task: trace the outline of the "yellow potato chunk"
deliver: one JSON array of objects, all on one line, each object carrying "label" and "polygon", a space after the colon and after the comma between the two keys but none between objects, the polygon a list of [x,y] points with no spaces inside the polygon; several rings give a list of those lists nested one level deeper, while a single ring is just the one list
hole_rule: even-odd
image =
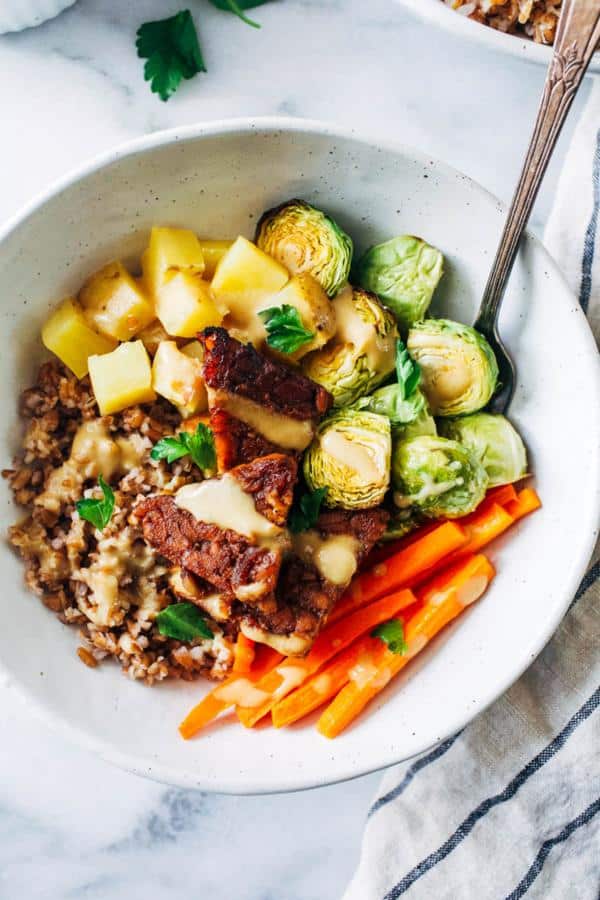
[{"label": "yellow potato chunk", "polygon": [[310,352],[321,348],[332,338],[336,331],[336,316],[334,306],[318,281],[309,274],[302,274],[291,278],[282,290],[273,297],[270,305],[277,307],[288,305],[295,307],[298,311],[304,328],[313,333],[315,337],[291,354],[282,354],[287,359],[297,361]]},{"label": "yellow potato chunk", "polygon": [[79,293],[79,300],[91,325],[100,332],[121,341],[129,340],[136,335],[155,318],[154,306],[142,288],[118,260],[108,264],[89,278]]},{"label": "yellow potato chunk", "polygon": [[56,355],[80,379],[88,373],[88,358],[93,355],[106,354],[113,350],[117,344],[115,340],[99,334],[87,322],[82,310],[72,298],[66,298],[42,327],[42,340],[46,348]]},{"label": "yellow potato chunk", "polygon": [[156,296],[161,288],[171,277],[179,272],[184,272],[188,275],[201,277],[205,269],[204,255],[197,236],[192,230],[166,227],[152,227],[149,245],[142,257],[142,266],[144,283],[151,294]]},{"label": "yellow potato chunk", "polygon": [[202,363],[204,360],[204,349],[198,340],[193,340],[179,348],[182,353]]},{"label": "yellow potato chunk", "polygon": [[204,278],[208,280],[212,278],[215,272],[217,265],[231,246],[233,242],[230,240],[220,240],[200,239],[200,244],[205,263]]},{"label": "yellow potato chunk", "polygon": [[156,319],[139,333],[137,337],[143,342],[149,354],[153,357],[161,342],[170,338],[159,319]]},{"label": "yellow potato chunk", "polygon": [[94,394],[102,416],[114,413],[136,404],[154,401],[157,397],[152,387],[152,374],[149,356],[141,340],[123,343],[112,352],[99,356],[91,356],[89,360],[89,372]]},{"label": "yellow potato chunk", "polygon": [[188,353],[178,349],[175,341],[164,341],[159,345],[154,358],[152,368],[152,384],[154,391],[176,405],[184,418],[207,409],[207,395],[202,376],[202,366],[200,361]]},{"label": "yellow potato chunk", "polygon": [[156,311],[158,318],[169,335],[179,337],[194,337],[196,333],[211,325],[220,325],[223,318],[223,313],[213,294],[210,285],[201,279],[183,272],[179,272],[169,279],[160,289],[156,297]]}]

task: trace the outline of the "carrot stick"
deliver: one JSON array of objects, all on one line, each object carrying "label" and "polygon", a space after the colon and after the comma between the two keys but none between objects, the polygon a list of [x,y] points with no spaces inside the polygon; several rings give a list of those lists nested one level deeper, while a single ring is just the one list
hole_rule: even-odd
[{"label": "carrot stick", "polygon": [[236,712],[241,722],[247,727],[252,727],[269,712],[276,703],[300,685],[339,652],[349,645],[364,633],[369,631],[377,625],[393,617],[401,610],[416,603],[416,598],[410,590],[403,590],[391,594],[353,613],[337,624],[327,626],[317,637],[310,652],[306,657],[298,659],[286,659],[257,682],[255,686],[257,691],[266,693],[264,702],[251,705],[238,705]]},{"label": "carrot stick", "polygon": [[480,504],[476,511],[478,511],[487,506],[495,503],[505,507],[508,502],[517,499],[517,492],[513,484],[507,484],[494,487],[488,490],[483,500]]},{"label": "carrot stick", "polygon": [[255,655],[255,644],[253,640],[247,637],[240,630],[234,649],[234,660],[232,669],[233,673],[240,674],[246,674],[250,671]]},{"label": "carrot stick", "polygon": [[515,521],[506,508],[495,503],[490,506],[480,508],[460,521],[467,535],[467,542],[450,556],[449,561],[461,558],[476,552],[488,544],[511,526]]},{"label": "carrot stick", "polygon": [[460,525],[449,521],[438,526],[385,561],[374,566],[369,570],[357,576],[346,592],[334,608],[329,618],[330,623],[335,622],[352,611],[390,592],[413,584],[421,574],[426,572],[467,542],[467,535]]},{"label": "carrot stick", "polygon": [[536,510],[542,506],[541,501],[535,490],[531,488],[525,488],[517,494],[517,499],[507,504],[506,508],[508,513],[513,517],[515,521]]},{"label": "carrot stick", "polygon": [[336,694],[349,680],[351,671],[355,668],[362,666],[364,671],[369,671],[379,664],[386,645],[379,639],[367,635],[359,639],[333,658],[329,664],[315,674],[303,685],[273,706],[272,713],[273,725],[278,728],[288,725],[306,716]]},{"label": "carrot stick", "polygon": [[[232,675],[207,694],[190,712],[179,726],[180,735],[186,740],[192,737],[207,724],[236,702],[234,697],[229,698],[225,689],[229,689],[234,695],[236,688],[242,690],[248,682],[253,683],[259,680],[282,659],[282,655],[267,647],[261,647],[251,670],[246,676]],[[225,697],[219,696],[225,693]]]},{"label": "carrot stick", "polygon": [[402,655],[386,650],[376,670],[366,681],[352,677],[322,714],[317,724],[318,732],[329,738],[334,738],[352,722],[366,706],[412,658],[422,650],[433,636],[483,594],[495,573],[493,567],[483,555],[470,558],[460,566],[452,568],[445,580],[438,578],[435,584],[429,583],[418,593],[424,603],[407,622],[405,632],[407,651]]}]

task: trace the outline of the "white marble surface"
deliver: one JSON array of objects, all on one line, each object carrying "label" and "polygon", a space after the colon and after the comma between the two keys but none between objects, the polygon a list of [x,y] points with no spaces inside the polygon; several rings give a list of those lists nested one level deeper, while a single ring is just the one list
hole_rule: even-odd
[{"label": "white marble surface", "polygon": [[[185,84],[167,105],[150,94],[134,51],[135,30],[141,22],[175,12],[181,5],[173,0],[139,0],[125,4],[111,0],[79,0],[74,8],[39,29],[0,38],[0,217],[2,221],[52,180],[85,159],[133,136],[200,120],[250,114],[282,114],[334,120],[398,138],[448,160],[505,199],[510,196],[543,80],[542,70],[502,57],[494,58],[470,44],[455,43],[412,20],[390,0],[279,0],[254,12],[263,25],[260,33],[213,9],[205,0],[189,0],[196,17],[209,72]],[[215,900],[329,900],[339,898],[356,862],[364,816],[379,776],[302,794],[261,798],[236,798],[183,792],[147,782],[116,770],[63,741],[37,722],[9,684],[0,683],[3,724],[0,746],[0,899],[5,900],[117,900],[151,896],[155,900],[208,896]],[[535,212],[534,227],[540,231],[547,216],[563,154],[560,148]]]}]

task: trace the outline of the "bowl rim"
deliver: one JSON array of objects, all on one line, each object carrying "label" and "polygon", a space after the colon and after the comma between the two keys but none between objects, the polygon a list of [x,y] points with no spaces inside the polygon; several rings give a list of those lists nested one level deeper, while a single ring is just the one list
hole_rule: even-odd
[{"label": "bowl rim", "polygon": [[[394,0],[400,5],[410,10],[413,14],[442,28],[456,35],[525,61],[539,65],[548,66],[552,57],[552,46],[537,43],[530,39],[506,33],[474,21],[452,9],[441,0]],[[600,49],[593,57],[587,73],[600,72]]]},{"label": "bowl rim", "polygon": [[[25,699],[39,718],[70,741],[91,751],[106,761],[127,771],[169,785],[229,794],[267,794],[298,791],[341,782],[387,768],[420,755],[458,732],[499,698],[529,667],[555,632],[580,584],[596,542],[596,529],[600,520],[600,466],[597,466],[593,485],[589,485],[584,523],[587,535],[572,566],[563,603],[530,643],[528,651],[482,699],[473,712],[457,712],[451,724],[441,731],[435,743],[426,742],[415,754],[399,757],[394,753],[374,758],[372,763],[358,768],[349,765],[334,776],[314,777],[290,772],[290,777],[267,785],[261,781],[240,784],[234,777],[205,782],[196,774],[146,759],[140,762],[108,741],[94,736],[58,712],[52,711],[12,674],[0,657],[0,674],[6,678],[8,685]],[[133,157],[170,144],[225,135],[279,132],[307,134],[358,141],[432,165],[448,176],[461,179],[477,192],[491,200],[504,214],[508,207],[479,183],[432,155],[386,136],[319,120],[276,116],[255,117],[250,116],[208,121],[156,132],[127,141],[86,161],[49,185],[0,227],[0,244],[50,200],[95,172],[124,158]],[[598,358],[597,379],[600,394],[600,357],[587,319],[560,269],[539,239],[528,230],[527,237],[545,257],[553,276],[571,296],[581,326],[581,352],[592,358]],[[600,408],[592,423],[600,446]]]}]

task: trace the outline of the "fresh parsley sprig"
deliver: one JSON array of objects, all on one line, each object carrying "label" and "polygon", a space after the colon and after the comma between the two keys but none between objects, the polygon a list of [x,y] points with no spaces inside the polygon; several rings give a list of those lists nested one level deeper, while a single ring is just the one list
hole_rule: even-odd
[{"label": "fresh parsley sprig", "polygon": [[273,307],[260,311],[258,314],[264,323],[267,333],[267,344],[274,349],[285,354],[291,354],[314,338],[314,333],[309,331],[304,327],[298,311],[294,306],[287,304],[277,307]]},{"label": "fresh parsley sprig", "polygon": [[193,603],[181,602],[169,606],[158,613],[156,620],[159,631],[164,636],[187,642],[200,638],[208,639],[212,638],[213,634],[200,610]]},{"label": "fresh parsley sprig", "polygon": [[175,15],[166,19],[144,23],[138,30],[136,44],[138,56],[146,60],[144,67],[144,79],[150,82],[151,90],[165,102],[176,91],[183,79],[190,79],[198,73],[207,71],[201,51],[195,26],[189,10],[182,10]]},{"label": "fresh parsley sprig", "polygon": [[419,384],[421,376],[420,366],[411,358],[405,345],[401,339],[398,339],[396,345],[396,370],[397,378],[402,400],[408,399],[416,389]]},{"label": "fresh parsley sprig", "polygon": [[163,459],[169,464],[189,454],[194,463],[202,470],[212,470],[216,468],[216,451],[213,433],[205,424],[199,423],[195,433],[181,432],[176,436],[163,438],[154,445],[150,455],[152,459],[157,460]]},{"label": "fresh parsley sprig", "polygon": [[85,498],[76,502],[76,509],[80,517],[91,523],[97,529],[102,531],[111,519],[115,503],[115,496],[113,491],[106,483],[101,474],[98,480],[99,487],[101,488],[103,495],[103,499]]},{"label": "fresh parsley sprig", "polygon": [[397,619],[392,619],[379,625],[371,632],[371,636],[380,638],[387,646],[392,653],[400,655],[404,655],[407,651],[407,645],[405,641],[403,623]]},{"label": "fresh parsley sprig", "polygon": [[320,511],[327,494],[327,487],[315,489],[313,492],[305,492],[296,498],[290,512],[289,521],[289,528],[292,533],[300,533],[314,527],[319,517]]},{"label": "fresh parsley sprig", "polygon": [[243,10],[255,8],[269,2],[269,0],[210,0],[213,6],[221,10],[233,13],[247,24],[255,28],[262,27],[256,22],[247,17]]}]

